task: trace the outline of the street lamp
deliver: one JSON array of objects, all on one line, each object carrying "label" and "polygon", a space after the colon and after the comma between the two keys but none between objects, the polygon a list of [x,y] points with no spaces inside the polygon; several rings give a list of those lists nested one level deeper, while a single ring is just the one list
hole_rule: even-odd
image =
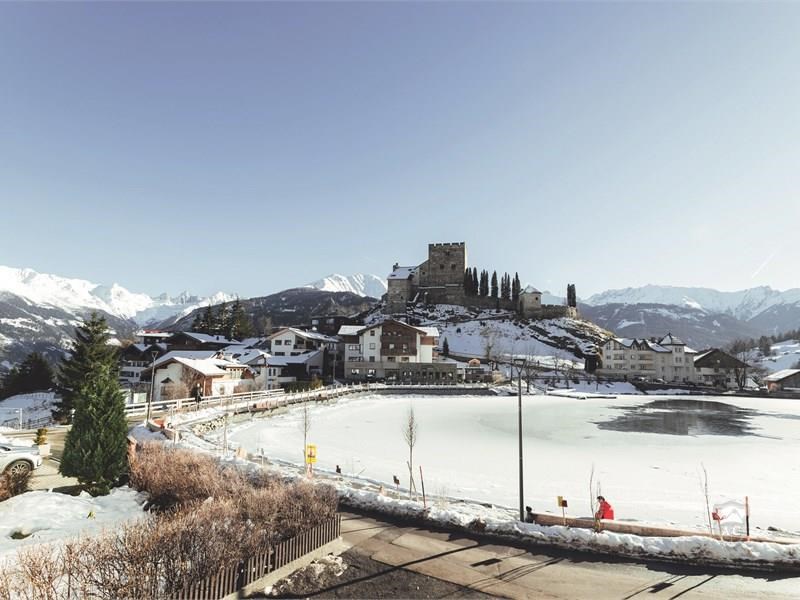
[{"label": "street lamp", "polygon": [[518,380],[518,447],[519,469],[519,501],[520,521],[525,521],[523,472],[523,446],[522,423],[522,404],[521,381],[521,373],[527,363],[527,358],[513,358],[512,361],[517,370]]},{"label": "street lamp", "polygon": [[155,376],[155,362],[158,355],[158,350],[154,350],[150,352],[152,356],[151,377],[151,387],[147,405],[146,414],[145,425],[149,422],[151,414],[151,408],[153,397],[154,392]]}]

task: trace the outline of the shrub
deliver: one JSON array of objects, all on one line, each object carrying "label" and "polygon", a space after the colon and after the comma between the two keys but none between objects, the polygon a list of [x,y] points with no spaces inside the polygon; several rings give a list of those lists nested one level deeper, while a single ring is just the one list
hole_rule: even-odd
[{"label": "shrub", "polygon": [[4,473],[0,474],[0,501],[4,501],[12,497],[28,491],[31,476],[33,472],[29,471],[23,474],[18,474]]}]

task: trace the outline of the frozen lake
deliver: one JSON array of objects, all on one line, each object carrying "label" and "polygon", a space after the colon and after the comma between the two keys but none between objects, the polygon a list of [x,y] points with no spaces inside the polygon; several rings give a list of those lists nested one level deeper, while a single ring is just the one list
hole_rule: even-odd
[{"label": "frozen lake", "polygon": [[[556,495],[567,497],[572,515],[589,515],[589,475],[593,464],[602,492],[615,507],[617,518],[706,527],[705,502],[701,487],[701,462],[708,472],[711,502],[750,497],[753,529],[772,526],[800,533],[800,401],[721,397],[692,397],[622,396],[616,399],[577,399],[548,396],[523,396],[525,500],[538,511],[556,512]],[[389,396],[369,395],[340,400],[337,404],[312,407],[309,441],[318,445],[318,469],[333,471],[338,463],[344,473],[391,483],[393,474],[408,484],[407,455],[402,429],[410,405],[414,407],[419,429],[414,463],[423,467],[427,492],[486,501],[511,507],[518,506],[517,398],[501,396]],[[302,463],[301,409],[242,425],[230,437],[253,453],[262,449],[267,458]]]}]

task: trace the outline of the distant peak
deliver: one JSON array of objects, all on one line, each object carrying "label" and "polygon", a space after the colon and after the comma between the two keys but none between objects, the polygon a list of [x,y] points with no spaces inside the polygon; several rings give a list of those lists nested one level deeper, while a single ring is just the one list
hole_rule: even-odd
[{"label": "distant peak", "polygon": [[334,273],[304,286],[330,292],[349,292],[361,296],[366,296],[379,298],[386,293],[387,287],[386,280],[382,277],[372,274],[361,274],[345,275]]}]

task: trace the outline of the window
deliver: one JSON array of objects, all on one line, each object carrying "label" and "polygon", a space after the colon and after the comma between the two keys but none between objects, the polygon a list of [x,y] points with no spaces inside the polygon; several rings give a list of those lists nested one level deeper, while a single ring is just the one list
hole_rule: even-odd
[{"label": "window", "polygon": [[389,349],[394,349],[395,347],[394,343],[390,343],[389,345]]},{"label": "window", "polygon": [[405,356],[403,357],[401,357],[401,362],[409,362],[409,357]]},{"label": "window", "polygon": [[351,368],[351,374],[354,375],[359,375],[360,371],[361,370],[357,368],[353,368],[352,370]]},{"label": "window", "polygon": [[376,369],[372,368],[371,368],[367,370],[367,375],[370,376],[375,376],[376,373]]},{"label": "window", "polygon": [[356,344],[349,344],[348,346],[348,350],[351,351],[359,351],[360,349],[360,345]]},{"label": "window", "polygon": [[278,356],[285,356],[285,353],[283,352],[275,352],[275,355]]},{"label": "window", "polygon": [[387,356],[387,361],[390,362],[396,362],[396,357],[394,356],[389,356],[388,358]]},{"label": "window", "polygon": [[277,346],[282,344],[282,340],[278,339],[274,340],[273,341],[273,345]]},{"label": "window", "polygon": [[408,345],[409,344],[405,343],[401,345],[403,346],[402,347],[403,351],[408,351]]},{"label": "window", "polygon": [[369,362],[375,362],[375,356],[370,356],[369,358]]},{"label": "window", "polygon": [[370,330],[370,336],[374,337],[375,335],[375,329],[371,329],[373,330]]},{"label": "window", "polygon": [[376,348],[376,343],[374,342],[370,342],[369,345],[369,349],[371,350],[375,350]]}]

